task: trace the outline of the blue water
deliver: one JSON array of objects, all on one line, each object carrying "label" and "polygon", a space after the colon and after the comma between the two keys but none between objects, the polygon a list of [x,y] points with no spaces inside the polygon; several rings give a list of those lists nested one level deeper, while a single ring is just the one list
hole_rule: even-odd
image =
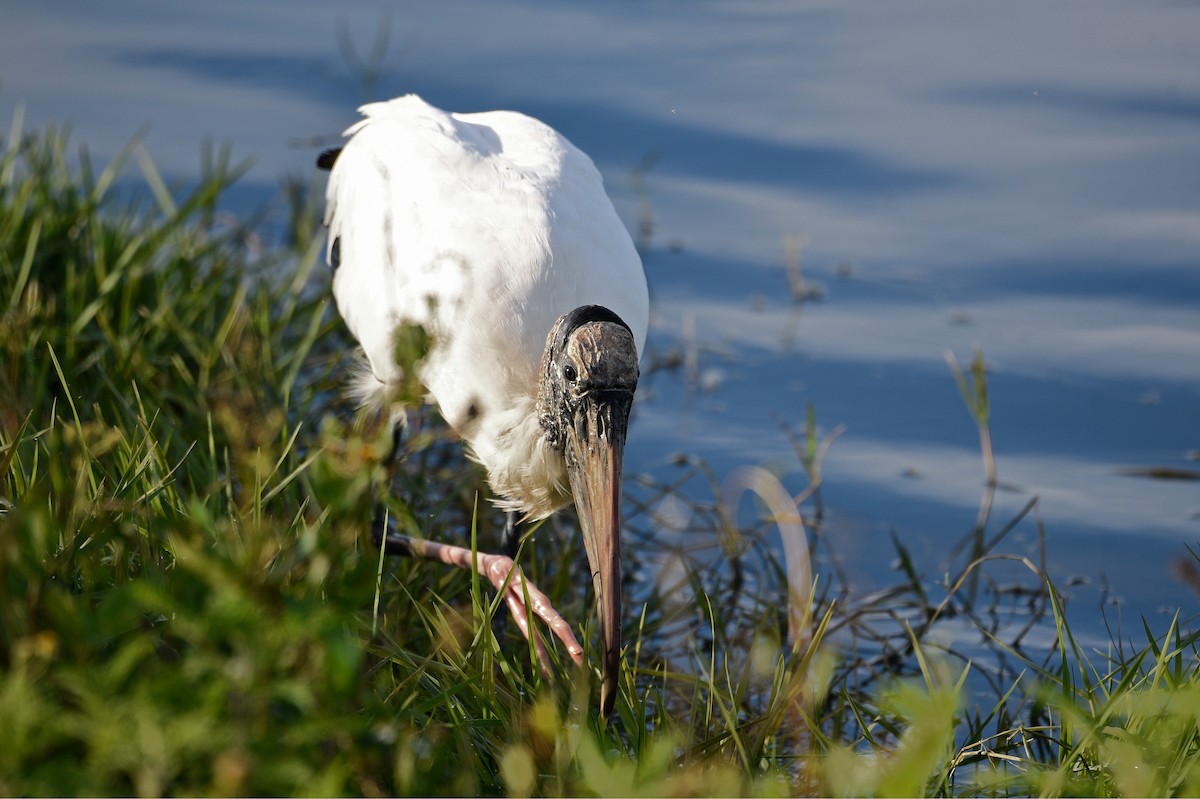
[{"label": "blue water", "polygon": [[[1200,334],[1200,7],[1182,3],[859,4],[685,0],[348,3],[255,2],[166,3],[7,0],[0,14],[0,122],[23,110],[26,129],[65,121],[100,160],[149,123],[145,144],[164,173],[179,180],[195,175],[203,141],[227,142],[255,163],[238,190],[246,202],[271,196],[285,174],[310,174],[315,152],[354,120],[358,103],[413,90],[451,110],[514,108],[545,118],[595,158],[631,231],[648,212],[653,220],[645,260],[653,301],[652,345],[659,353],[695,347],[697,387],[683,371],[654,374],[639,402],[627,470],[667,478],[676,451],[702,455],[720,476],[745,463],[770,466],[795,493],[807,483],[778,421],[800,430],[811,402],[824,433],[844,425],[825,462],[825,528],[857,590],[892,583],[893,531],[931,578],[942,574],[950,546],[972,528],[984,484],[977,437],[943,357],[950,349],[964,365],[980,347],[991,370],[992,431],[999,476],[993,530],[1037,495],[1052,574],[1072,587],[1074,627],[1101,635],[1100,602],[1118,598],[1125,618],[1194,611],[1197,598],[1171,576],[1170,564],[1200,540],[1200,483],[1127,476],[1127,467],[1200,468]],[[801,237],[803,277],[823,290],[821,299],[795,303],[788,294],[785,241]],[[340,28],[365,62],[378,30],[392,34],[370,87],[338,51]],[[1037,528],[1031,517],[1005,543],[1006,553],[1034,554]],[[630,178],[646,163],[642,190]]]}]

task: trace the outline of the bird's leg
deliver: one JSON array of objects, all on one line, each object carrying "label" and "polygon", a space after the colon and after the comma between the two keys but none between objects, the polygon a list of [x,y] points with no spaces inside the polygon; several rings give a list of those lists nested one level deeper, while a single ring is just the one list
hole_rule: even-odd
[{"label": "bird's leg", "polygon": [[543,670],[548,673],[546,652],[540,642],[531,636],[527,611],[532,610],[534,616],[541,619],[564,645],[573,661],[578,665],[583,664],[583,650],[565,619],[556,611],[548,597],[531,581],[526,578],[518,565],[508,556],[478,552],[467,548],[389,533],[388,544],[397,544],[397,554],[436,560],[467,570],[475,570],[487,579],[503,597],[519,629],[526,638],[534,641]]},{"label": "bird's leg", "polygon": [[[516,511],[508,510],[505,515],[505,524],[501,534],[500,554],[515,560],[519,547],[520,535],[517,530],[518,521]],[[493,620],[493,632],[497,639],[503,637],[507,624],[507,615],[498,615]]]},{"label": "bird's leg", "polygon": [[[387,491],[391,491],[397,466],[401,459],[403,441],[406,428],[406,419],[402,412],[396,412],[391,419],[391,448],[386,458],[385,467],[385,485]],[[371,525],[372,541],[376,548],[385,545],[385,552],[390,555],[409,555],[407,551],[394,550],[387,529],[387,513],[386,504],[381,498],[376,501]]]},{"label": "bird's leg", "polygon": [[521,633],[534,643],[543,673],[550,679],[548,654],[540,640],[530,634],[528,610],[546,625],[565,646],[568,654],[578,667],[583,665],[583,650],[571,630],[569,623],[556,611],[548,597],[528,578],[509,556],[480,552],[454,545],[449,545],[389,532],[384,540],[386,554],[436,560],[467,570],[475,570],[489,581],[502,596]]},{"label": "bird's leg", "polygon": [[506,512],[506,522],[501,537],[501,554],[511,558],[515,558],[517,554],[521,536],[518,530],[518,517],[515,511],[510,510]]},{"label": "bird's leg", "polygon": [[[534,642],[543,673],[550,676],[548,655],[543,644],[530,632],[528,610],[544,622],[566,648],[568,654],[578,667],[583,665],[583,650],[565,619],[555,610],[548,597],[531,581],[526,578],[513,559],[520,539],[515,513],[508,514],[501,544],[504,554],[497,555],[411,537],[388,530],[385,502],[379,501],[376,506],[371,527],[373,544],[389,555],[437,560],[466,570],[476,570],[500,592],[521,633]],[[387,484],[390,489],[402,447],[405,426],[403,416],[393,420],[392,449],[386,464]]]}]

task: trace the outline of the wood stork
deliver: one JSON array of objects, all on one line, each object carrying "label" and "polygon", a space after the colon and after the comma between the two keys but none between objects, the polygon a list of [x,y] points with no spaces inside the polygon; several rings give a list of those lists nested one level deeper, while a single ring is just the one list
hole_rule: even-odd
[{"label": "wood stork", "polygon": [[563,642],[577,664],[583,653],[566,622],[514,566],[513,516],[526,523],[542,519],[575,501],[596,593],[602,652],[601,715],[608,716],[615,698],[620,654],[620,507],[623,449],[648,321],[648,292],[641,261],[589,158],[548,125],[516,112],[448,113],[410,95],[360,108],[366,118],[348,129],[343,148],[322,153],[317,165],[330,170],[327,192],[328,253],[336,305],[370,364],[357,387],[364,403],[395,412],[404,371],[394,356],[395,334],[404,325],[421,325],[433,342],[414,370],[424,390],[484,469],[499,506],[510,512],[504,555],[479,554],[475,561],[468,549],[403,537],[375,526],[376,543],[390,553],[431,558],[469,569],[474,566],[502,592],[517,623],[527,637],[524,589],[528,587],[532,610]]}]

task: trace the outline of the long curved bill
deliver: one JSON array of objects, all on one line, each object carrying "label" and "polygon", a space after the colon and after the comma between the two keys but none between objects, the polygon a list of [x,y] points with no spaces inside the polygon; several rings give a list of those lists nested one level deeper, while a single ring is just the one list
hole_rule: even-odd
[{"label": "long curved bill", "polygon": [[595,589],[603,655],[600,703],[601,716],[607,718],[612,710],[617,691],[621,641],[621,576],[620,553],[621,493],[622,463],[630,402],[588,398],[580,409],[569,436],[570,456],[568,462],[571,486],[581,526]]}]

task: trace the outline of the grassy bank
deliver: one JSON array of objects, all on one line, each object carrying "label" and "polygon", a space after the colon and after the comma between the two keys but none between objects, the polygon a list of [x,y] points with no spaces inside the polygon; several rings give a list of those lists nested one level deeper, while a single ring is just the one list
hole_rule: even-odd
[{"label": "grassy bank", "polygon": [[[387,437],[340,399],[351,343],[330,305],[313,193],[298,184],[281,191],[275,216],[292,222],[264,244],[261,226],[220,212],[220,195],[239,171],[220,153],[210,153],[194,186],[168,189],[137,146],[102,168],[70,153],[63,133],[13,131],[0,151],[0,794],[591,794],[1190,794],[1200,790],[1200,690],[1195,636],[1187,630],[1145,630],[1141,643],[1088,652],[1074,642],[1041,564],[1016,563],[1027,590],[1019,599],[990,588],[989,571],[1014,565],[1001,549],[1008,528],[1027,519],[991,521],[985,511],[957,572],[937,584],[916,573],[897,543],[904,578],[893,590],[857,597],[837,580],[837,554],[821,550],[819,490],[804,497],[820,571],[812,645],[788,649],[774,524],[733,519],[713,501],[718,481],[702,464],[681,459],[677,485],[630,484],[630,546],[648,562],[672,555],[655,535],[655,514],[667,497],[691,504],[691,524],[715,544],[702,560],[678,554],[675,577],[632,587],[625,626],[626,669],[614,721],[599,723],[591,674],[556,660],[553,681],[541,676],[528,646],[511,632],[493,636],[494,596],[465,574],[404,561],[382,562],[366,534]],[[439,537],[492,544],[500,521],[486,504],[480,477],[432,418],[414,438],[391,507],[403,525]],[[569,620],[590,618],[582,549],[568,519],[545,524],[521,561]],[[819,487],[821,443],[806,431],[797,436],[797,457]],[[968,631],[988,656],[964,655],[945,630]],[[1036,651],[1021,642],[1034,626],[1054,641]],[[995,613],[1017,616],[1016,624],[994,625]]]}]

